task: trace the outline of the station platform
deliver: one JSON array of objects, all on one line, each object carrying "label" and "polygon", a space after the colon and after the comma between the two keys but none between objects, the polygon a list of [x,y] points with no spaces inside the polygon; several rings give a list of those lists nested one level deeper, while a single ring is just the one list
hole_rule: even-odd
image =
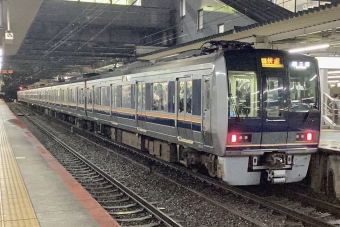
[{"label": "station platform", "polygon": [[117,223],[91,196],[59,163],[13,114],[3,100],[0,100],[0,221],[1,227],[75,227],[79,226],[84,227],[119,227]]},{"label": "station platform", "polygon": [[331,151],[340,152],[340,130],[327,129],[323,129],[321,132],[321,136],[319,146],[323,151]]}]

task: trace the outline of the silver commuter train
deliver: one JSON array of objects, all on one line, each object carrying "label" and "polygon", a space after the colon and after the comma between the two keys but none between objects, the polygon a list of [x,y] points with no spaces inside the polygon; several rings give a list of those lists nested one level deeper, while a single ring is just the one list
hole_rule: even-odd
[{"label": "silver commuter train", "polygon": [[46,113],[61,117],[80,127],[88,128],[109,137],[113,140],[148,152],[168,162],[179,162],[187,166],[196,165],[204,166],[211,176],[215,176],[232,185],[253,185],[260,184],[261,180],[277,183],[285,183],[301,181],[307,174],[311,153],[316,152],[319,139],[320,123],[320,108],[319,79],[316,59],[300,55],[290,55],[282,51],[253,49],[246,45],[239,46],[201,56],[152,64],[143,67],[129,66],[101,76],[27,90],[18,92],[18,100],[42,108]]}]

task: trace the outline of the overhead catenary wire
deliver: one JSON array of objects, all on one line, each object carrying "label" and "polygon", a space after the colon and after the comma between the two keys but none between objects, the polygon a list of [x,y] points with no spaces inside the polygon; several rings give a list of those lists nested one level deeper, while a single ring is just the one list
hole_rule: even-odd
[{"label": "overhead catenary wire", "polygon": [[[50,48],[46,51],[48,52],[44,54],[44,57],[48,56],[51,53],[57,48],[60,46],[72,37],[83,29],[96,19],[104,12],[107,7],[109,7],[109,4],[106,5],[105,4],[99,12],[96,12],[91,15],[91,17],[93,17],[84,23],[81,23],[80,26],[79,26],[71,31],[59,41]],[[109,3],[110,0],[108,0]],[[115,3],[119,1],[117,0],[117,1]]]},{"label": "overhead catenary wire", "polygon": [[[83,13],[85,13],[92,5],[93,7],[93,4],[89,4],[81,13],[76,16],[78,17],[76,17],[66,26],[56,35],[51,39],[47,42],[46,41],[45,45],[48,45],[63,32],[76,22],[77,19],[81,17]],[[95,8],[99,5],[96,4],[94,8]]]},{"label": "overhead catenary wire", "polygon": [[[202,24],[205,25],[206,25],[220,19],[227,18],[237,13],[233,13],[233,14],[226,16],[221,17],[205,23]],[[151,45],[155,45],[160,44],[164,41],[161,41],[157,43],[153,43],[153,42],[158,40],[163,39],[163,37],[146,43],[144,45],[150,44]],[[178,38],[183,36],[184,35],[179,35],[175,37],[172,37],[172,34],[168,35],[165,37],[168,38],[170,37],[170,41],[172,39]],[[244,17],[247,17],[244,15],[240,15],[240,16],[233,18],[230,20],[228,20],[228,24],[229,23],[234,20],[237,19]],[[197,25],[187,28],[188,33],[189,33],[190,30],[198,28],[197,27]],[[213,26],[208,26],[210,27],[203,27],[203,30],[211,27]],[[187,35],[189,35],[188,34],[184,34]]]},{"label": "overhead catenary wire", "polygon": [[[84,28],[99,16],[102,14],[104,10],[102,10],[99,14],[94,16],[91,21],[86,22],[82,27],[79,27],[79,26],[71,31],[57,43],[55,44],[53,48],[50,48],[46,54],[43,56],[45,57],[47,56],[72,37]],[[81,49],[94,39],[111,25],[114,20],[116,19],[131,6],[138,0],[136,0],[117,16],[110,21],[103,29],[84,44],[76,50],[73,52],[77,52]],[[173,29],[178,26],[179,23],[182,23],[182,18],[181,18],[176,22],[177,23],[169,28],[168,28],[137,39],[137,41],[141,40],[164,31],[168,31],[169,29]],[[188,28],[187,27],[188,34],[185,34],[179,35],[175,37],[171,34],[172,35],[167,35],[166,38],[171,40],[174,39],[188,35],[190,35],[189,31],[194,28],[196,28],[196,26]],[[204,23],[204,25],[208,24],[214,21],[232,16],[236,13],[235,12],[232,14],[226,15],[220,18]],[[207,14],[212,13],[222,8],[227,7],[229,6],[225,5],[222,5],[224,6],[218,8],[203,15],[201,16],[206,16]],[[154,43],[156,41],[152,41],[147,43],[147,44],[152,43],[154,45],[161,44],[163,41],[156,43]],[[193,17],[191,19],[184,21],[186,23],[198,19]],[[110,4],[104,4],[106,5],[103,9],[107,8]],[[244,17],[246,16],[244,15],[238,17],[236,18]],[[212,27],[212,26],[208,27],[202,28],[205,29]],[[235,19],[237,19],[235,18],[229,21],[229,22]],[[118,0],[114,3],[111,3],[115,4]],[[240,1],[242,0],[238,0],[236,1]],[[98,5],[100,4],[95,4]],[[272,7],[267,7],[270,8]]]},{"label": "overhead catenary wire", "polygon": [[[79,27],[74,29],[71,31],[59,41],[56,43],[50,48],[45,52],[44,57],[48,56],[50,54],[60,46],[76,34],[97,18],[99,16],[103,13],[104,10],[102,10],[99,15],[95,16],[92,20],[87,22],[86,24],[79,28]],[[136,0],[130,5],[122,12],[116,17],[111,20],[101,31],[94,36],[88,41],[83,45],[76,50],[75,52],[77,52],[95,38],[110,26],[113,22],[116,19],[124,12],[130,7],[136,3],[138,1]],[[104,9],[110,5],[110,4],[106,4],[106,5],[104,8]],[[224,4],[224,6],[217,9],[215,10],[217,10],[226,6]],[[118,1],[118,0],[115,2],[111,4],[113,4],[117,3]],[[166,30],[171,29],[174,27],[166,29]],[[109,3],[110,1],[110,0],[107,2]],[[68,24],[71,25],[72,23]]]},{"label": "overhead catenary wire", "polygon": [[137,2],[137,0],[135,0],[135,1],[130,4],[132,5],[127,6],[126,9],[125,9],[121,12],[114,18],[102,29],[88,41],[77,49],[75,52],[79,51],[79,50],[90,42],[94,39],[100,34],[108,28],[114,21],[115,20],[123,13],[127,10]]}]

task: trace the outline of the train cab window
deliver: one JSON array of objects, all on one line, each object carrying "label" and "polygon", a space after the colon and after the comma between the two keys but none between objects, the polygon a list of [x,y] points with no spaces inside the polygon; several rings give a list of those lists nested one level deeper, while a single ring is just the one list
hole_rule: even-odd
[{"label": "train cab window", "polygon": [[106,86],[108,87],[101,87],[101,105],[106,106],[110,106],[110,86]]},{"label": "train cab window", "polygon": [[307,111],[311,109],[318,109],[319,107],[317,102],[318,98],[317,96],[318,92],[318,81],[319,79],[317,75],[317,71],[316,66],[314,62],[310,61],[310,59],[306,60],[301,59],[297,60],[289,60],[289,81],[291,106],[290,111],[298,112],[303,111]]},{"label": "train cab window", "polygon": [[267,82],[266,80],[267,88],[266,87],[267,95],[267,102],[266,100],[267,108],[267,116],[270,117],[281,117],[282,115],[283,108],[284,102],[284,91],[282,78],[278,77],[267,77]]},{"label": "train cab window", "polygon": [[259,112],[258,114],[259,106],[259,93],[257,83],[257,74],[253,71],[228,71],[229,87],[229,95],[228,99],[229,105],[229,117],[239,117],[250,118],[259,117]]},{"label": "train cab window", "polygon": [[167,98],[168,90],[168,83],[166,82],[159,82],[157,83],[153,83],[152,86],[152,92],[153,96],[152,101],[152,110],[159,111],[163,111],[168,112],[168,96]]},{"label": "train cab window", "polygon": [[122,92],[122,97],[121,95],[122,101],[122,107],[125,108],[131,108],[131,86],[130,84],[128,85],[123,85],[121,86]]}]

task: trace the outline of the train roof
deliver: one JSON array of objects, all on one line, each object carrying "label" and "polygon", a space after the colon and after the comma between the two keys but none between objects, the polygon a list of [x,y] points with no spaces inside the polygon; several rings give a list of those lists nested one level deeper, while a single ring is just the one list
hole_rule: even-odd
[{"label": "train roof", "polygon": [[[133,74],[150,71],[163,70],[171,68],[173,69],[176,68],[201,64],[211,63],[217,58],[222,55],[226,56],[236,51],[239,52],[248,53],[252,52],[259,53],[272,53],[274,52],[299,56],[304,56],[305,59],[309,57],[315,59],[314,57],[298,54],[291,54],[285,51],[268,49],[255,49],[248,43],[235,42],[231,42],[233,45],[237,44],[238,46],[231,48],[224,48],[222,51],[215,47],[219,41],[214,42],[210,47],[205,49],[203,48],[196,50],[191,50],[184,53],[180,53],[175,56],[170,56],[165,58],[159,59],[154,62],[147,61],[135,62],[115,69],[114,71],[99,75],[86,78],[83,78],[76,80],[58,83],[57,82],[43,86],[39,87],[40,88],[70,84],[81,82],[94,80]],[[225,42],[229,44],[230,42]],[[199,55],[203,53],[204,55]]]}]

